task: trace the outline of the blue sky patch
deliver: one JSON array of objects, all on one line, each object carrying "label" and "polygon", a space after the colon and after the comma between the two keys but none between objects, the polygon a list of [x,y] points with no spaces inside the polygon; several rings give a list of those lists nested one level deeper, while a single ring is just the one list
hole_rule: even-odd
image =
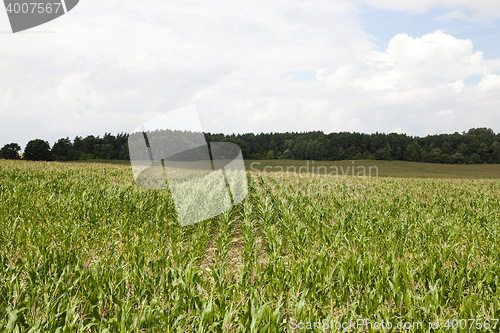
[{"label": "blue sky patch", "polygon": [[293,76],[293,81],[302,82],[311,81],[316,79],[317,72],[314,70],[308,70],[306,71],[290,71],[284,74],[283,77]]},{"label": "blue sky patch", "polygon": [[[459,18],[437,19],[440,16],[449,12],[449,10],[433,10],[420,14],[414,14],[401,11],[384,10],[368,7],[362,13],[360,18],[365,31],[373,37],[372,42],[378,45],[379,49],[384,52],[389,42],[396,34],[404,33],[414,38],[418,38],[422,36],[439,30],[458,39],[470,39],[474,47],[474,52],[479,51],[483,51],[483,58],[486,60],[500,58],[500,21],[496,20],[491,22],[477,22]],[[464,15],[470,15],[468,12]]]},{"label": "blue sky patch", "polygon": [[470,76],[467,78],[463,79],[463,83],[466,85],[471,85],[469,84],[478,85],[481,80],[483,76],[484,75],[479,74],[478,75],[474,75]]}]

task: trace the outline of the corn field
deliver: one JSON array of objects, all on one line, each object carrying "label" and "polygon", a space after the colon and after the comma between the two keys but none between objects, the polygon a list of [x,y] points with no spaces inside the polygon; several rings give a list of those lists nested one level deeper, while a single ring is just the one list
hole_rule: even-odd
[{"label": "corn field", "polygon": [[[247,199],[228,212],[195,225],[180,228],[171,197],[164,190],[144,190],[134,184],[131,169],[127,166],[9,161],[0,160],[0,332],[292,332],[291,322],[368,320],[375,322],[424,322],[423,327],[412,331],[473,332],[498,331],[500,324],[487,328],[428,328],[428,322],[456,319],[499,319],[500,313],[500,182],[496,180],[445,180],[314,176],[302,177],[275,173],[247,173],[249,187]],[[381,331],[364,327],[342,331]]]}]

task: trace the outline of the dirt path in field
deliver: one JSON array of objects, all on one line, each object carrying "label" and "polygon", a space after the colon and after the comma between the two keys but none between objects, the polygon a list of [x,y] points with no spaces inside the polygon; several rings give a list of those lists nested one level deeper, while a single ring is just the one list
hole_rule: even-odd
[{"label": "dirt path in field", "polygon": [[243,245],[241,225],[241,218],[239,208],[235,214],[236,220],[233,229],[232,238],[230,242],[230,249],[228,254],[227,261],[234,275],[243,265],[242,253],[243,249]]},{"label": "dirt path in field", "polygon": [[[230,231],[231,233],[231,239],[229,243],[229,249],[227,257],[225,261],[228,267],[233,273],[237,272],[239,268],[243,266],[242,254],[243,248],[243,241],[241,235],[242,234],[241,227],[240,208],[238,207],[234,214],[235,221]],[[213,233],[214,233],[205,252],[205,255],[201,263],[200,268],[204,271],[208,269],[211,264],[215,263],[217,265],[216,251],[217,249],[217,239],[219,232],[219,228],[214,228]]]},{"label": "dirt path in field", "polygon": [[[246,264],[243,253],[244,253],[244,247],[243,228],[242,224],[243,218],[242,214],[243,204],[240,204],[236,209],[233,216],[234,221],[230,230],[231,234],[229,244],[228,243],[229,248],[225,262],[227,266],[232,272],[234,274]],[[255,265],[264,263],[267,256],[265,241],[258,222],[259,218],[258,214],[253,208],[253,214],[252,218],[254,221],[255,249],[257,256],[257,262],[251,264]],[[208,245],[203,259],[199,267],[204,271],[214,264],[217,265],[217,237],[219,237],[219,228],[215,227],[213,231],[213,235]],[[251,192],[246,199],[247,202],[252,201],[251,196],[252,196]]]},{"label": "dirt path in field", "polygon": [[209,242],[206,250],[204,254],[204,257],[200,265],[202,272],[204,272],[213,261],[215,257],[216,244],[216,240],[218,233],[218,228],[215,228],[212,230],[213,234]]}]

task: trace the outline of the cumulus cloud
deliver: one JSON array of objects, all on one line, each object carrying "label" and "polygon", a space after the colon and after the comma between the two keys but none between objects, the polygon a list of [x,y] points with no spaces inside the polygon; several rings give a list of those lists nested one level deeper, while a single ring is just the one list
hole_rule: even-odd
[{"label": "cumulus cloud", "polygon": [[458,80],[451,83],[449,83],[450,88],[451,87],[458,93],[462,92],[462,91],[465,86],[463,80]]},{"label": "cumulus cloud", "polygon": [[367,58],[368,62],[379,69],[376,74],[355,81],[355,85],[371,90],[402,89],[410,89],[426,87],[437,87],[447,84],[452,80],[456,80],[477,74],[484,74],[488,72],[486,65],[482,63],[482,52],[473,52],[473,46],[471,40],[460,40],[438,31],[418,38],[414,38],[405,34],[399,34],[392,38],[385,52],[374,52]]},{"label": "cumulus cloud", "polygon": [[482,78],[478,85],[478,89],[482,90],[499,89],[500,89],[500,75],[493,74],[489,74]]},{"label": "cumulus cloud", "polygon": [[[38,29],[56,33],[12,35],[1,33],[0,66],[0,144],[16,141],[23,145],[30,139],[41,137],[54,143],[59,137],[127,131],[162,113],[196,103],[205,131],[230,133],[322,130],[326,131],[390,132],[395,131],[418,135],[468,129],[472,126],[491,126],[500,120],[493,110],[498,109],[500,97],[494,93],[499,81],[494,72],[500,69],[500,59],[484,61],[480,50],[474,50],[473,43],[439,31],[421,36],[395,35],[384,51],[380,51],[371,43],[358,18],[360,7],[348,1],[282,1],[205,2],[194,0],[186,2],[168,2],[153,0],[145,4],[134,1],[106,1],[86,0],[67,15]],[[479,85],[464,85],[463,80],[472,75],[483,75]],[[312,73],[306,81],[289,73]],[[8,30],[8,21],[0,16],[0,29]],[[453,118],[446,115],[435,116],[443,110],[453,110]]]}]

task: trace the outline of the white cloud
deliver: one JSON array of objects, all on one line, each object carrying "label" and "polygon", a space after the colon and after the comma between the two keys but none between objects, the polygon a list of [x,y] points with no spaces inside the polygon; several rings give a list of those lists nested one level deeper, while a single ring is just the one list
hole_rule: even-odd
[{"label": "white cloud", "polygon": [[61,83],[58,87],[58,97],[63,100],[80,101],[87,98],[89,94],[88,88],[86,88],[84,82],[85,78],[83,75],[75,73],[62,79]]},{"label": "white cloud", "polygon": [[[28,140],[40,137],[54,143],[59,137],[127,131],[163,112],[196,103],[204,128],[211,132],[261,132],[322,130],[326,131],[390,132],[396,129],[417,135],[500,124],[499,116],[495,113],[500,103],[500,96],[485,89],[495,87],[498,77],[490,73],[500,69],[500,59],[483,61],[482,52],[474,50],[472,41],[459,39],[439,31],[422,36],[395,35],[385,51],[378,51],[362,28],[357,16],[359,8],[346,1],[317,0],[307,2],[283,1],[204,2],[200,1],[178,2],[151,1],[146,5],[131,1],[106,1],[86,0],[65,16],[37,29],[57,32],[52,34],[0,35],[0,145],[15,141],[24,146]],[[315,80],[294,80],[285,74],[293,72],[317,73]],[[485,76],[480,84],[464,86],[463,79],[476,74]],[[436,116],[439,110],[454,110],[454,117]],[[0,16],[0,29],[8,30],[8,22]]]},{"label": "white cloud", "polygon": [[330,121],[330,125],[334,132],[359,132],[363,133],[368,129],[366,125],[361,122],[357,117],[352,117],[349,113],[343,110],[335,111],[331,114]]},{"label": "white cloud", "polygon": [[442,110],[435,113],[436,118],[437,117],[444,116],[452,116],[454,115],[454,111],[453,110],[445,109],[446,110]]},{"label": "white cloud", "polygon": [[9,107],[9,103],[12,97],[12,90],[10,89],[0,89],[0,109]]},{"label": "white cloud", "polygon": [[473,52],[473,46],[471,40],[460,40],[439,31],[415,39],[405,34],[399,34],[392,38],[385,53],[374,51],[367,59],[373,67],[379,68],[377,72],[373,75],[356,80],[354,85],[371,90],[402,89],[412,89],[424,87],[436,87],[448,84],[451,80],[458,80],[476,74],[484,74],[488,72],[487,66],[482,63],[482,52]]},{"label": "white cloud", "polygon": [[478,89],[483,90],[495,89],[499,89],[500,87],[500,75],[493,74],[489,74],[482,78],[478,85]]},{"label": "white cloud", "polygon": [[326,76],[322,75],[325,69],[321,69],[321,74],[317,75],[318,80],[325,80],[328,88],[332,90],[336,90],[345,88],[350,82],[352,78],[354,73],[354,68],[350,63],[345,65],[341,65],[336,68],[334,73]]},{"label": "white cloud", "polygon": [[449,83],[449,86],[453,88],[456,91],[454,92],[460,93],[463,89],[465,86],[463,80],[458,80],[451,83]]}]

